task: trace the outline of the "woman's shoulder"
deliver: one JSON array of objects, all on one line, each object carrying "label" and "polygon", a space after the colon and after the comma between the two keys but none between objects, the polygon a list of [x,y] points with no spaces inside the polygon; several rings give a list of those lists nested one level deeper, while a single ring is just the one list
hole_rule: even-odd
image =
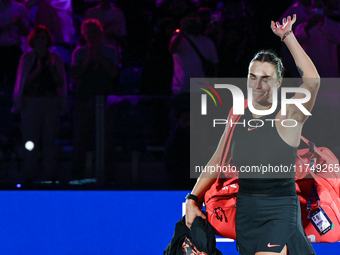
[{"label": "woman's shoulder", "polygon": [[83,53],[87,53],[88,49],[88,46],[86,45],[79,45],[73,50],[73,54],[77,53],[75,54]]},{"label": "woman's shoulder", "polygon": [[23,53],[21,57],[21,60],[24,61],[29,61],[35,59],[36,55],[37,54],[33,51],[35,50],[30,50],[28,51]]},{"label": "woman's shoulder", "polygon": [[73,50],[72,55],[72,59],[75,60],[85,59],[88,51],[88,47],[85,45],[81,46],[78,46]]},{"label": "woman's shoulder", "polygon": [[25,52],[22,54],[22,57],[26,58],[30,57],[35,56],[35,54],[34,50],[30,50]]}]

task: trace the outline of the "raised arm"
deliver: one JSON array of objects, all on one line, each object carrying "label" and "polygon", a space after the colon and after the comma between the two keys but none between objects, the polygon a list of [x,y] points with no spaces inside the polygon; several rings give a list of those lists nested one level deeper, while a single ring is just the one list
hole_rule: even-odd
[{"label": "raised arm", "polygon": [[[278,22],[274,23],[274,21],[271,22],[271,28],[274,33],[279,36],[284,43],[285,43],[293,57],[298,70],[303,79],[303,83],[299,88],[304,88],[308,90],[311,94],[311,99],[303,105],[310,113],[315,103],[317,93],[320,85],[320,78],[318,73],[313,63],[309,57],[305,52],[295,37],[292,31],[292,26],[296,20],[296,14],[294,14],[292,20],[290,16],[283,19],[282,24]],[[296,120],[298,123],[303,124],[306,120],[308,116],[304,115],[295,105],[291,104],[287,106],[287,118]],[[301,93],[296,93],[293,98],[305,98],[305,94]]]}]

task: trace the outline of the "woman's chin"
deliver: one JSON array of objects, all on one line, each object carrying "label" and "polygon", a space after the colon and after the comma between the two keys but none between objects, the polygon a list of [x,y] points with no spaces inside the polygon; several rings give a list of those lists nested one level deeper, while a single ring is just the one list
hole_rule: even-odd
[{"label": "woman's chin", "polygon": [[258,104],[261,105],[266,106],[271,104],[268,100],[268,98],[258,97],[253,97],[253,102]]},{"label": "woman's chin", "polygon": [[262,96],[257,95],[253,95],[253,98],[252,98],[254,102],[259,103],[263,101],[264,101]]}]

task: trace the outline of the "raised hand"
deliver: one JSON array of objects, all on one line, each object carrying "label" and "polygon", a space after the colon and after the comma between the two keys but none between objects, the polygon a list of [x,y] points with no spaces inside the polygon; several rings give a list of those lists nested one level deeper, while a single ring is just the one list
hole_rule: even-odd
[{"label": "raised hand", "polygon": [[292,30],[292,25],[295,23],[296,19],[296,14],[294,14],[292,20],[290,16],[286,17],[288,18],[283,18],[282,23],[281,25],[277,20],[276,24],[274,21],[271,21],[271,28],[274,34],[275,34],[281,38],[288,32]]}]

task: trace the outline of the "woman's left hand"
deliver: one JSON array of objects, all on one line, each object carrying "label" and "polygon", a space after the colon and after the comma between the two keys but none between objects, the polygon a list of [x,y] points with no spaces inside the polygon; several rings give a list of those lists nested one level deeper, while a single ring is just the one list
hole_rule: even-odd
[{"label": "woman's left hand", "polygon": [[274,21],[271,21],[271,28],[274,34],[275,34],[281,38],[282,38],[285,33],[291,30],[292,30],[292,25],[295,23],[296,19],[296,14],[294,14],[292,20],[290,16],[286,17],[288,18],[283,18],[282,23],[281,25],[277,20],[276,24]]}]

